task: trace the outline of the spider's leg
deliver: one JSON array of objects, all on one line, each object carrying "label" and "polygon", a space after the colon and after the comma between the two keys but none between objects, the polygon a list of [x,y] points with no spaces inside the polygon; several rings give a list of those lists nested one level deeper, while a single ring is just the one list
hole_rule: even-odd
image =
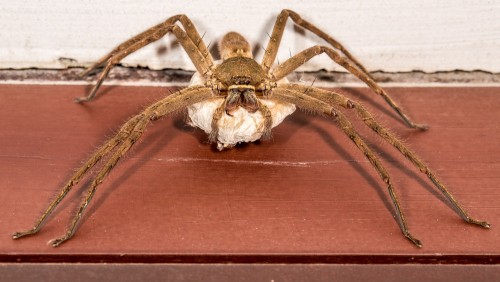
[{"label": "spider's leg", "polygon": [[263,68],[267,71],[271,68],[276,57],[286,23],[288,18],[291,18],[294,23],[299,26],[310,31],[324,40],[337,49],[351,61],[357,67],[371,77],[367,70],[364,67],[342,44],[333,38],[311,23],[303,19],[295,12],[290,10],[283,9],[277,18],[275,24],[271,37],[265,52],[262,64]]},{"label": "spider's leg", "polygon": [[73,175],[64,187],[60,191],[56,198],[51,202],[32,228],[22,232],[17,232],[13,234],[13,238],[16,239],[29,235],[36,234],[40,229],[47,218],[65,197],[72,187],[77,184],[88,171],[98,163],[101,159],[112,151],[117,145],[121,143],[123,139],[127,137],[127,132],[130,132],[134,128],[139,119],[135,118],[130,120],[122,126],[118,134],[111,138],[94,153]]},{"label": "spider's leg", "polygon": [[274,70],[273,74],[277,81],[290,73],[316,55],[327,51],[317,49],[327,48],[331,51],[326,52],[335,62],[341,65],[368,85],[373,91],[382,96],[387,103],[395,110],[409,127],[424,130],[428,129],[427,125],[414,123],[401,109],[396,103],[375,81],[371,75],[361,63],[339,42],[311,23],[303,19],[295,12],[286,9],[281,12],[277,18],[261,65],[266,72],[270,70],[275,60],[285,27],[288,18],[291,18],[294,23],[299,26],[312,32],[327,42],[346,57],[342,56],[333,49],[329,47],[321,47],[317,46],[307,49],[284,62],[287,64],[281,64]]},{"label": "spider's leg", "polygon": [[136,125],[124,140],[97,175],[92,182],[85,197],[72,220],[70,225],[65,234],[61,237],[52,241],[51,243],[54,248],[71,238],[74,234],[79,221],[81,220],[83,213],[90,202],[96,191],[98,185],[103,182],[104,179],[121,158],[132,146],[139,138],[142,134],[150,121],[148,117],[142,114],[138,119],[138,121]]},{"label": "spider's leg", "polygon": [[114,152],[107,162],[99,172],[89,188],[87,196],[82,203],[69,228],[66,234],[62,239],[57,240],[52,244],[55,246],[70,238],[74,233],[84,210],[90,201],[97,187],[119,160],[130,148],[141,135],[144,129],[150,121],[161,117],[174,111],[184,108],[189,105],[209,98],[212,94],[211,89],[204,87],[191,87],[170,95],[145,109],[142,113],[132,118],[123,125],[117,134],[103,145],[84,163],[61,190],[57,197],[51,202],[46,210],[38,220],[32,229],[22,232],[17,232],[13,234],[13,239],[17,239],[26,236],[36,234],[40,229],[47,218],[54,210],[64,198],[74,185],[76,185],[88,171],[98,163],[103,158]]},{"label": "spider's leg", "polygon": [[490,227],[489,223],[471,218],[462,206],[458,202],[427,165],[419,159],[417,155],[403,144],[397,137],[375,120],[368,110],[359,103],[355,101],[350,100],[343,95],[332,91],[323,90],[312,87],[306,87],[298,85],[286,85],[285,87],[290,91],[295,92],[299,91],[304,93],[319,100],[349,109],[354,109],[362,121],[377,134],[388,142],[394,147],[403,155],[417,168],[428,177],[453,206],[456,211],[464,221],[486,228]]},{"label": "spider's leg", "polygon": [[163,27],[172,25],[179,21],[189,37],[197,46],[199,50],[213,66],[213,59],[208,49],[204,43],[196,28],[190,19],[186,15],[180,14],[181,15],[176,15],[169,18],[163,22],[150,28],[118,45],[118,46],[102,58],[79,74],[80,77],[84,77],[106,62],[110,58],[115,54],[121,51],[126,49],[145,38],[150,36]]},{"label": "spider's leg", "polygon": [[272,131],[271,132],[273,122],[272,118],[272,114],[269,108],[259,100],[258,103],[259,110],[262,114],[264,118],[264,131],[261,138],[263,140],[267,140],[271,139]]},{"label": "spider's leg", "polygon": [[88,189],[87,193],[64,236],[52,241],[52,246],[56,247],[69,239],[74,235],[77,226],[86,208],[94,195],[99,184],[103,182],[105,178],[118,162],[130,149],[142,135],[145,129],[150,122],[173,112],[184,108],[192,104],[208,99],[213,96],[210,88],[199,86],[189,88],[179,91],[148,107],[141,113],[132,119],[138,119],[132,131],[126,132],[127,137],[123,139],[120,146],[116,150],[105,165],[100,170]]},{"label": "spider's leg", "polygon": [[340,65],[357,77],[369,86],[371,90],[383,97],[386,102],[393,108],[404,121],[408,127],[423,130],[427,130],[428,126],[424,124],[416,124],[410,119],[384,89],[380,87],[368,73],[360,69],[349,60],[342,56],[332,48],[318,45],[306,49],[303,51],[290,58],[276,68],[272,73],[277,81],[279,80],[312,58],[323,53],[327,54],[332,60]]},{"label": "spider's leg", "polygon": [[174,25],[161,26],[157,29],[155,29],[153,33],[149,34],[143,38],[118,52],[113,54],[107,59],[105,68],[99,77],[97,82],[91,91],[87,96],[77,98],[75,102],[84,102],[92,100],[95,96],[100,86],[108,74],[111,68],[118,63],[124,58],[132,53],[145,46],[160,39],[168,33],[172,32],[188,55],[195,66],[198,72],[205,76],[209,73],[213,64],[211,58],[207,59],[198,48],[197,44],[193,42],[182,28],[174,24]]},{"label": "spider's leg", "polygon": [[338,111],[335,107],[313,97],[307,95],[301,92],[288,90],[289,89],[279,88],[273,89],[272,98],[273,99],[295,104],[299,108],[315,113],[325,115],[335,119],[339,127],[355,144],[362,152],[379,174],[382,180],[386,183],[388,191],[394,205],[397,215],[400,220],[400,227],[403,234],[418,247],[422,246],[421,242],[412,235],[409,231],[405,217],[396,194],[390,177],[387,171],[382,164],[377,156],[357,132],[349,121],[342,112]]},{"label": "spider's leg", "polygon": [[214,112],[211,123],[211,131],[208,137],[210,143],[217,142],[218,138],[219,128],[218,123],[224,114],[228,100],[230,96],[228,95],[221,104]]}]

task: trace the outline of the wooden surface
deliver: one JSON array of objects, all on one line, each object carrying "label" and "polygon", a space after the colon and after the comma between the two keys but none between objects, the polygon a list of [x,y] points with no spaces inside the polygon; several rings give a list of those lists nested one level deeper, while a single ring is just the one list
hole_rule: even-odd
[{"label": "wooden surface", "polygon": [[499,265],[421,265],[417,264],[403,265],[384,265],[356,264],[352,265],[332,264],[302,264],[296,265],[274,264],[126,264],[43,264],[33,263],[9,265],[8,269],[0,267],[0,273],[4,281],[41,281],[54,282],[63,281],[86,282],[91,280],[108,281],[205,281],[209,282],[232,281],[288,281],[292,282],[315,281],[323,282],[340,281],[365,281],[369,282],[378,281],[401,281],[416,282],[427,281],[431,282],[454,281],[479,281],[490,282],[498,281]]},{"label": "wooden surface", "polygon": [[208,146],[204,132],[185,126],[183,114],[154,122],[142,139],[99,188],[74,238],[58,248],[51,248],[46,242],[62,235],[84,191],[84,186],[77,186],[53,215],[38,235],[14,241],[9,234],[28,228],[81,162],[129,117],[168,93],[167,89],[150,87],[104,87],[96,101],[83,105],[73,103],[73,98],[87,93],[89,86],[52,86],[0,85],[0,190],[2,201],[0,208],[0,256],[3,261],[55,262],[59,261],[206,262],[229,261],[252,262],[277,262],[398,263],[404,262],[477,263],[499,262],[500,240],[498,229],[500,214],[500,152],[499,141],[500,88],[388,88],[390,92],[416,121],[431,124],[429,132],[417,132],[406,128],[380,99],[364,88],[342,89],[346,95],[361,101],[425,160],[473,216],[491,222],[491,231],[465,224],[449,207],[426,177],[416,170],[393,149],[367,130],[360,130],[382,157],[391,174],[412,232],[423,241],[423,248],[419,250],[401,235],[384,184],[360,152],[329,120],[298,112],[273,131],[273,141],[248,144],[221,153]]}]

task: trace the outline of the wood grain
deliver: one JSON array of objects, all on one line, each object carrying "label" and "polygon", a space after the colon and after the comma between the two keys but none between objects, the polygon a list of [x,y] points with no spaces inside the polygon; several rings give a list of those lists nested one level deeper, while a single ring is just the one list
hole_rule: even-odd
[{"label": "wood grain", "polygon": [[401,235],[385,187],[367,161],[329,120],[298,112],[275,129],[272,141],[247,144],[220,153],[206,143],[206,135],[199,130],[186,126],[182,114],[155,122],[132,151],[114,170],[98,190],[75,237],[57,249],[47,246],[48,240],[61,236],[81,197],[82,185],[71,193],[37,236],[16,241],[9,239],[9,234],[29,227],[79,164],[129,117],[168,93],[167,89],[151,87],[105,87],[96,101],[83,105],[73,103],[73,98],[86,94],[88,86],[56,86],[0,85],[0,190],[2,201],[0,208],[0,253],[3,260],[25,257],[40,262],[62,254],[64,260],[91,258],[99,255],[117,258],[124,255],[160,258],[179,258],[221,256],[225,258],[252,255],[263,261],[278,255],[300,257],[328,256],[366,258],[370,257],[398,261],[398,257],[436,261],[440,258],[498,258],[500,254],[500,238],[497,228],[500,216],[499,191],[500,148],[498,127],[500,99],[497,88],[393,88],[387,89],[417,122],[426,122],[432,126],[428,132],[417,132],[406,128],[380,99],[365,88],[341,89],[345,94],[361,101],[425,160],[438,174],[471,214],[492,224],[491,231],[464,224],[438,194],[430,182],[392,149],[357,122],[355,124],[375,149],[380,153],[392,176],[413,234],[423,241],[424,247],[418,250]]}]

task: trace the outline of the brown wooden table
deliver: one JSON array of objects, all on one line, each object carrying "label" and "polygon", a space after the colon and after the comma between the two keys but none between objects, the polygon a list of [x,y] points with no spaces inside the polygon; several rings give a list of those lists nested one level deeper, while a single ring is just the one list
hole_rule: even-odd
[{"label": "brown wooden table", "polygon": [[[104,86],[95,102],[82,105],[73,103],[73,99],[88,92],[89,86],[0,85],[0,235],[0,260],[3,270],[14,275],[15,271],[46,264],[64,262],[83,262],[86,268],[103,261],[120,268],[125,264],[155,263],[160,264],[183,263],[178,267],[206,267],[210,264],[231,263],[233,268],[239,265],[253,275],[266,274],[255,270],[258,265],[272,263],[277,267],[289,263],[308,268],[302,264],[360,267],[368,271],[376,264],[405,272],[436,264],[461,265],[458,279],[477,272],[485,274],[500,270],[479,265],[500,263],[500,235],[498,229],[500,214],[500,88],[488,87],[454,88],[388,88],[389,93],[404,107],[415,121],[428,123],[432,128],[425,133],[407,129],[382,100],[365,88],[341,89],[345,94],[361,101],[428,163],[473,216],[491,222],[491,231],[465,224],[448,205],[429,180],[393,149],[358,122],[354,123],[382,157],[391,174],[412,232],[425,245],[419,250],[401,235],[385,185],[364,157],[331,121],[298,111],[274,130],[272,141],[248,144],[220,152],[207,143],[206,134],[185,124],[185,113],[154,122],[141,140],[100,186],[74,238],[57,248],[50,247],[47,242],[62,235],[82,196],[85,186],[76,187],[37,236],[14,241],[9,237],[13,232],[28,229],[72,173],[93,150],[114,133],[123,122],[147,105],[169,93],[166,88]],[[383,277],[388,271],[373,269]],[[353,276],[363,271],[348,270]]]}]

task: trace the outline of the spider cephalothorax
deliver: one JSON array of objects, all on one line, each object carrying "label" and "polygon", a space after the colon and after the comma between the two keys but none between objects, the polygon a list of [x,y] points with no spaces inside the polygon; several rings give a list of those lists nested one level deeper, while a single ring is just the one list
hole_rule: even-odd
[{"label": "spider cephalothorax", "polygon": [[[81,74],[85,75],[104,65],[96,84],[88,96],[76,99],[77,103],[91,100],[113,66],[126,56],[170,33],[176,37],[197,69],[189,87],[168,96],[148,107],[125,123],[116,135],[105,142],[74,174],[31,229],[13,234],[14,239],[37,233],[46,219],[67,194],[91,168],[95,167],[100,161],[104,162],[89,185],[87,194],[64,236],[52,242],[52,246],[57,246],[72,237],[83,214],[98,186],[117,163],[139,139],[150,122],[178,110],[187,109],[190,119],[189,123],[202,129],[209,135],[209,141],[217,142],[219,150],[241,143],[270,138],[271,129],[298,108],[330,117],[336,122],[340,130],[359,148],[376,170],[385,184],[395,207],[402,233],[418,247],[422,244],[410,233],[390,176],[379,159],[342,112],[348,110],[355,111],[364,124],[389,143],[408,159],[418,170],[426,174],[466,222],[489,229],[489,223],[471,218],[426,164],[422,161],[396,137],[385,128],[359,103],[335,92],[288,82],[285,77],[313,57],[324,54],[365,83],[388,103],[409,127],[424,130],[428,127],[413,123],[390,97],[375,81],[370,74],[342,45],[327,34],[292,11],[284,9],[277,18],[275,25],[261,63],[254,61],[248,42],[239,33],[231,32],[224,36],[220,44],[221,62],[215,62],[192,22],[184,15],[176,15],[124,42]],[[286,24],[289,18],[296,24],[322,38],[328,44],[313,46],[295,55],[272,69]]]},{"label": "spider cephalothorax", "polygon": [[243,57],[232,57],[224,60],[214,71],[215,78],[222,84],[222,94],[228,95],[227,96],[225,107],[226,113],[230,115],[234,111],[239,107],[242,107],[249,112],[254,113],[259,109],[258,101],[256,95],[262,96],[262,85],[265,81],[266,76],[259,64],[254,59]]},{"label": "spider cephalothorax", "polygon": [[252,57],[249,43],[239,34],[235,32],[230,32],[223,37],[220,44],[221,48],[220,52],[224,54],[222,62],[216,66],[213,72],[213,76],[220,86],[222,91],[226,91],[225,112],[232,117],[234,113],[240,106],[250,113],[255,113],[260,108],[257,95],[262,96],[269,93],[272,87],[266,73],[262,68]]},{"label": "spider cephalothorax", "polygon": [[252,58],[240,57],[232,57],[222,61],[220,65],[218,65],[214,71],[214,75],[224,86],[228,87],[238,85],[247,85],[252,86],[256,88],[265,82],[266,77],[267,77],[261,66]]}]

